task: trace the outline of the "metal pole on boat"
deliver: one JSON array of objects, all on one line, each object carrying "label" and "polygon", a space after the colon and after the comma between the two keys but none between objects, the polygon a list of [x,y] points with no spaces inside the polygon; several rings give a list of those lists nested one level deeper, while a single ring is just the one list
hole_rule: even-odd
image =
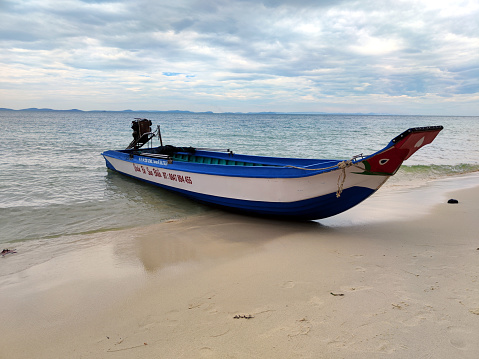
[{"label": "metal pole on boat", "polygon": [[161,136],[160,125],[157,125],[158,135],[158,137],[160,141],[160,145],[163,146],[162,138]]}]

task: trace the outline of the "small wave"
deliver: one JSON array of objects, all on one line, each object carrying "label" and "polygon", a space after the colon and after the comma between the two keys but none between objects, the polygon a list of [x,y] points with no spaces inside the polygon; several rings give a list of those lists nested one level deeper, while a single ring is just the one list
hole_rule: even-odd
[{"label": "small wave", "polygon": [[402,165],[395,176],[394,176],[387,182],[387,186],[392,187],[404,187],[411,188],[420,186],[429,181],[443,179],[451,177],[472,174],[479,172],[479,164],[466,164],[449,165]]},{"label": "small wave", "polygon": [[473,173],[479,171],[479,164],[466,164],[451,165],[404,165],[399,169],[406,174],[419,175],[435,178],[453,175]]}]

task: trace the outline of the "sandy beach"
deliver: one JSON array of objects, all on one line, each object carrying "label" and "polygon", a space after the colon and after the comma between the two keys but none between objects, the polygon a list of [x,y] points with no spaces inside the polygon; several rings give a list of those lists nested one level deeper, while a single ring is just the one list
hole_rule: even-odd
[{"label": "sandy beach", "polygon": [[[479,237],[476,225],[479,214],[479,186],[442,195],[459,200],[459,204],[448,204],[444,201],[416,218],[336,226],[316,222],[292,223],[247,217],[218,211],[141,228],[79,236],[68,246],[76,250],[58,251],[48,256],[48,246],[36,252],[25,247],[17,254],[0,259],[0,348],[0,358],[332,358],[477,358],[479,354]],[[38,262],[39,254],[47,259]]]}]

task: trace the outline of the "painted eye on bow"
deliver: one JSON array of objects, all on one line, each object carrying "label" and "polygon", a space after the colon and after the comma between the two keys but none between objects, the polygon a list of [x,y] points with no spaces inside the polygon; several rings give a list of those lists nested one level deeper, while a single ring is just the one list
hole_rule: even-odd
[{"label": "painted eye on bow", "polygon": [[381,165],[385,165],[389,160],[390,159],[382,159],[380,160],[379,161],[380,166]]},{"label": "painted eye on bow", "polygon": [[418,148],[422,146],[425,139],[424,135],[415,145],[415,146],[413,147]]}]

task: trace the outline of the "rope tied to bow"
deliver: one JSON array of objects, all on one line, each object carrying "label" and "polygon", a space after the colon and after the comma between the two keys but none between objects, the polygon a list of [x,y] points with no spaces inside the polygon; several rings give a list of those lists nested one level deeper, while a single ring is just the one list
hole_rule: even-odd
[{"label": "rope tied to bow", "polygon": [[347,168],[353,165],[353,164],[352,160],[346,160],[348,161],[343,161],[337,164],[337,166],[340,170],[340,173],[338,179],[338,189],[336,193],[336,197],[338,198],[340,197],[343,190],[345,179],[346,181],[346,168]]}]

